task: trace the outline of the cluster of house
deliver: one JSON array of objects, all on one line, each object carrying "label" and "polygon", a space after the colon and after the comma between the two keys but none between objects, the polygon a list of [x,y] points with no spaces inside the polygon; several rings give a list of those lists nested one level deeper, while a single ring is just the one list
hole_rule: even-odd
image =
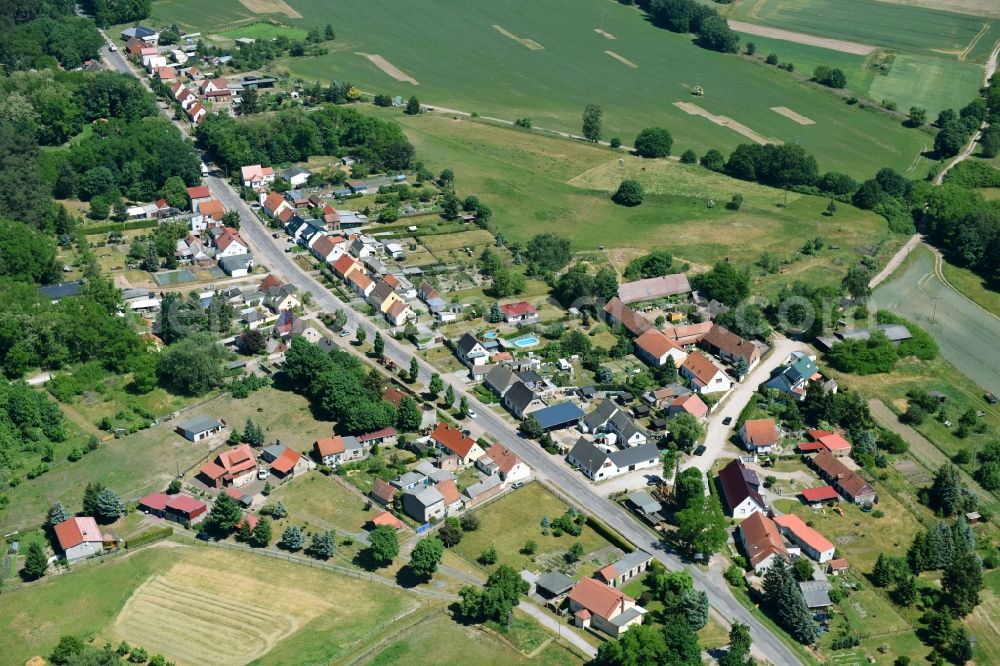
[{"label": "cluster of house", "polygon": [[551,608],[559,610],[565,606],[572,615],[575,626],[580,628],[598,630],[614,638],[618,638],[631,627],[641,624],[647,611],[631,597],[623,593],[620,588],[628,581],[646,571],[652,560],[652,555],[642,550],[637,550],[596,571],[593,576],[576,581],[558,571],[547,572],[534,581],[530,593],[539,597]]},{"label": "cluster of house", "polygon": [[[411,470],[390,481],[377,479],[369,494],[374,501],[385,507],[392,507],[398,495],[398,504],[406,515],[420,523],[437,522],[462,510],[472,508],[499,494],[512,485],[523,483],[530,478],[531,470],[515,453],[497,443],[485,449],[475,440],[458,429],[440,421],[428,437],[428,444],[439,452],[433,462],[425,457]],[[479,471],[479,480],[459,491],[455,472],[472,466]]]},{"label": "cluster of house", "polygon": [[658,448],[622,407],[606,397],[597,407],[578,423],[578,428],[592,438],[579,437],[567,456],[567,460],[592,481],[602,481],[629,472],[659,466],[661,457]]},{"label": "cluster of house", "polygon": [[159,492],[153,492],[140,499],[137,507],[146,513],[168,520],[182,524],[194,525],[202,521],[207,515],[208,508],[206,503],[184,494],[176,494],[172,495]]},{"label": "cluster of house", "polygon": [[301,453],[279,443],[263,448],[258,459],[251,447],[246,443],[240,444],[218,454],[214,459],[201,467],[196,478],[208,488],[221,489],[230,487],[239,488],[247,485],[258,479],[268,479],[279,483],[305,473],[309,468],[309,461]]},{"label": "cluster of house", "polygon": [[203,184],[187,189],[191,207],[190,230],[187,236],[177,240],[175,254],[179,262],[206,265],[217,262],[220,268],[227,274],[233,277],[241,277],[246,275],[253,269],[253,261],[248,245],[241,237],[237,229],[224,225],[222,220],[226,211],[221,201],[213,197],[208,187]]}]

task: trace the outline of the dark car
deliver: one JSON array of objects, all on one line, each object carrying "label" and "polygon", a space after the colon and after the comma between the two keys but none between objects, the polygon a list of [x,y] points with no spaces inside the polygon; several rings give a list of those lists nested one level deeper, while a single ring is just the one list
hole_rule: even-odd
[{"label": "dark car", "polygon": [[210,542],[215,540],[211,535],[203,531],[196,534],[196,539],[203,541]]},{"label": "dark car", "polygon": [[989,404],[994,405],[998,403],[998,398],[992,393],[986,393],[984,397]]},{"label": "dark car", "polygon": [[694,455],[696,456],[700,456],[704,454],[707,448],[703,445],[699,445],[694,451]]},{"label": "dark car", "polygon": [[722,420],[723,425],[730,425],[732,422],[732,417],[726,417]]}]

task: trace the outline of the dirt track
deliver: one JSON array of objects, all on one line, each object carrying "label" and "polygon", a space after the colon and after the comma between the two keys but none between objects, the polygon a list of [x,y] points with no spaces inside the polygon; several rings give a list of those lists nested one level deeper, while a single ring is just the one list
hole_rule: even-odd
[{"label": "dirt track", "polygon": [[876,50],[876,46],[842,40],[827,38],[739,21],[729,20],[728,23],[731,29],[753,35],[808,45],[846,53],[864,56],[868,55]]},{"label": "dirt track", "polygon": [[771,107],[771,110],[801,125],[807,126],[817,124],[813,120],[794,111],[786,107],[779,106],[777,107]]},{"label": "dirt track", "polygon": [[385,73],[398,81],[405,82],[415,85],[419,85],[418,81],[401,70],[392,64],[383,57],[376,54],[370,54],[359,52],[355,54],[365,57]]},{"label": "dirt track", "polygon": [[716,115],[695,104],[687,102],[675,102],[674,106],[682,110],[691,115],[696,115],[701,116],[716,124],[733,130],[756,143],[763,145],[770,143],[780,144],[782,141],[769,139],[759,134],[750,128],[726,116]]}]

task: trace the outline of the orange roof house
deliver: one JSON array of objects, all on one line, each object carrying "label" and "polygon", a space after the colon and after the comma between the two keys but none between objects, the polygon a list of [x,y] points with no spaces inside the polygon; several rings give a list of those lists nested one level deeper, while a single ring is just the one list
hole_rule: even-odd
[{"label": "orange roof house", "polygon": [[835,552],[835,545],[814,529],[810,527],[799,517],[793,514],[787,514],[774,517],[774,522],[781,528],[782,532],[788,536],[801,547],[803,552],[813,559],[820,563],[832,560]]},{"label": "orange roof house", "polygon": [[708,407],[697,393],[693,393],[686,396],[681,396],[674,399],[670,404],[668,408],[668,415],[672,416],[681,413],[688,413],[699,419],[705,417],[708,413]]},{"label": "orange roof house", "polygon": [[256,470],[256,459],[252,450],[248,444],[241,444],[219,454],[214,461],[203,465],[198,475],[199,479],[211,488],[220,488],[231,485],[241,486],[252,481]]},{"label": "orange roof house", "polygon": [[777,556],[789,560],[789,554],[775,522],[759,512],[755,512],[741,522],[738,529],[740,541],[752,567],[758,573],[769,567]]},{"label": "orange roof house", "polygon": [[431,434],[431,439],[441,448],[458,456],[463,464],[468,464],[485,455],[485,451],[470,437],[464,434],[460,430],[440,421]]},{"label": "orange roof house", "polygon": [[402,522],[394,515],[388,511],[384,511],[372,518],[369,522],[373,527],[388,526],[397,531],[402,530],[404,526]]}]

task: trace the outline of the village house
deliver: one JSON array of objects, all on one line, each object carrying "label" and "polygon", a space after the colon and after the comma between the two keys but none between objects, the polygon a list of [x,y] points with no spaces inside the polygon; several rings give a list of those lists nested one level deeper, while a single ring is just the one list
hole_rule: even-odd
[{"label": "village house", "polygon": [[601,438],[621,448],[640,446],[647,442],[647,436],[627,414],[619,410],[608,420],[604,428],[605,435]]},{"label": "village house", "polygon": [[219,261],[219,266],[225,273],[231,277],[243,277],[249,274],[253,267],[253,261],[251,255],[247,253],[239,254],[222,257]]},{"label": "village house", "polygon": [[851,443],[844,438],[840,431],[836,432],[815,429],[807,431],[807,436],[821,447],[819,450],[826,450],[836,457],[841,457],[848,456],[852,449]]},{"label": "village house", "polygon": [[369,497],[378,504],[384,507],[391,506],[396,495],[399,491],[397,488],[380,478],[376,478],[372,488],[369,492]]},{"label": "village house", "polygon": [[747,557],[749,564],[755,573],[759,574],[767,569],[779,558],[789,561],[790,556],[776,524],[762,512],[756,512],[751,514],[740,523],[737,531],[739,543]]},{"label": "village house", "polygon": [[801,518],[793,514],[777,515],[773,519],[783,534],[800,547],[803,553],[819,563],[823,563],[833,559],[835,552],[835,545],[828,540],[813,528],[808,526]]},{"label": "village house", "polygon": [[73,517],[54,526],[54,533],[60,549],[67,561],[71,563],[103,553],[104,539],[93,517]]},{"label": "village house", "polygon": [[580,422],[579,427],[582,432],[587,433],[596,433],[604,429],[610,420],[619,410],[618,406],[608,398],[606,398]]},{"label": "village house", "polygon": [[284,284],[272,287],[267,290],[264,305],[273,312],[278,313],[300,307],[302,303],[295,294],[296,289],[293,285]]},{"label": "village house", "polygon": [[744,339],[720,325],[715,324],[701,340],[699,344],[708,351],[729,363],[734,363],[741,358],[745,360],[749,368],[753,368],[759,361],[761,357],[761,348],[751,340]]},{"label": "village house", "polygon": [[141,42],[146,45],[151,46],[158,46],[159,32],[151,28],[141,25],[136,25],[125,28],[121,31],[120,36],[122,40],[127,41],[134,39]]},{"label": "village house", "polygon": [[249,249],[246,244],[240,237],[235,229],[228,227],[223,227],[223,233],[216,235],[214,241],[217,249],[216,256],[219,259],[241,255],[245,255],[249,253]]},{"label": "village house", "polygon": [[367,297],[375,288],[375,282],[362,271],[354,271],[349,274],[345,280],[348,286],[360,297]]},{"label": "village house", "polygon": [[476,461],[476,467],[486,474],[491,475],[497,474],[505,484],[524,482],[530,478],[530,468],[515,454],[507,448],[498,443],[492,445],[481,458]]},{"label": "village house", "polygon": [[265,196],[262,192],[260,198],[260,202],[263,210],[268,217],[274,219],[278,217],[283,211],[294,211],[293,207],[279,192],[271,192]]},{"label": "village house", "polygon": [[682,347],[659,330],[651,329],[639,336],[635,341],[636,355],[646,363],[655,367],[661,367],[667,362],[667,358],[672,358],[675,367],[682,366],[688,355]]},{"label": "village house", "polygon": [[194,442],[198,442],[222,431],[225,426],[225,422],[202,416],[189,421],[184,422],[174,427],[176,432],[190,441]]},{"label": "village house", "polygon": [[594,577],[612,587],[620,587],[630,580],[646,571],[652,560],[652,555],[641,549],[625,555],[613,563],[605,566],[596,572]]},{"label": "village house", "polygon": [[605,306],[604,311],[609,324],[613,327],[620,325],[637,337],[649,330],[655,330],[654,324],[630,308],[617,297],[612,297]]},{"label": "village house", "polygon": [[538,314],[535,306],[525,301],[519,301],[514,303],[502,305],[501,310],[505,322],[515,324],[529,324],[538,322]]},{"label": "village house", "polygon": [[505,393],[502,399],[503,406],[514,416],[519,419],[524,419],[533,412],[543,409],[545,404],[534,390],[522,380],[512,385]]},{"label": "village house", "polygon": [[635,600],[616,589],[594,578],[584,578],[577,583],[569,593],[569,611],[574,615],[574,623],[577,627],[598,629],[614,638],[618,638],[631,627],[642,623],[646,610],[636,604]]},{"label": "village house", "polygon": [[389,324],[393,326],[402,326],[408,321],[415,318],[416,314],[408,304],[400,300],[394,302],[388,309],[383,312],[383,315]]},{"label": "village house", "polygon": [[281,178],[290,183],[293,188],[299,188],[306,185],[310,176],[312,175],[309,170],[299,167],[291,167],[281,172]]},{"label": "village house", "polygon": [[566,458],[568,462],[576,467],[591,481],[600,481],[618,476],[627,472],[656,466],[660,464],[660,452],[654,444],[647,444],[609,452],[580,437],[572,448]]},{"label": "village house", "polygon": [[339,436],[319,439],[314,443],[313,450],[316,460],[326,466],[335,467],[345,462],[367,458],[370,449],[352,436],[343,437]]},{"label": "village house", "polygon": [[684,413],[690,414],[699,420],[705,418],[710,410],[698,394],[693,393],[688,395],[675,398],[669,405],[667,409],[667,416],[672,417]]},{"label": "village house", "polygon": [[718,480],[727,513],[734,518],[745,518],[756,512],[766,513],[767,507],[763,498],[760,493],[760,482],[758,476],[753,470],[747,469],[739,459],[734,459],[718,472]]},{"label": "village house", "polygon": [[199,212],[198,206],[213,199],[210,189],[205,185],[201,185],[187,188],[187,192],[191,207],[192,212],[197,213]]},{"label": "village house", "polygon": [[441,519],[445,516],[445,500],[441,492],[434,487],[429,487],[420,485],[403,491],[402,498],[402,506],[405,513],[418,522],[423,523]]},{"label": "village house", "polygon": [[252,482],[256,475],[257,463],[253,452],[248,444],[241,444],[217,455],[214,461],[207,463],[201,467],[198,477],[207,487],[220,489],[227,486],[241,487]]},{"label": "village house", "polygon": [[809,463],[818,473],[821,477],[829,483],[848,500],[856,504],[877,503],[877,493],[870,483],[859,474],[848,467],[830,451],[825,450],[810,458]]},{"label": "village house", "polygon": [[489,355],[484,346],[471,333],[465,333],[461,337],[455,344],[455,351],[460,361],[468,367],[481,366],[487,363]]},{"label": "village house", "polygon": [[465,497],[464,504],[466,508],[472,508],[494,497],[503,491],[504,486],[500,478],[494,475],[481,478],[479,481],[466,487],[462,492]]},{"label": "village house", "polygon": [[265,448],[261,451],[260,460],[270,465],[270,475],[279,481],[283,481],[304,474],[309,468],[308,460],[297,451],[280,444],[275,444]]},{"label": "village house", "polygon": [[732,387],[732,381],[710,358],[697,351],[691,353],[680,367],[679,371],[682,376],[690,380],[696,391],[700,393],[712,393],[729,391]]},{"label": "village house", "polygon": [[768,454],[774,451],[778,444],[779,438],[776,424],[774,419],[754,419],[745,421],[739,431],[740,438],[747,451],[757,454]]},{"label": "village house", "polygon": [[241,167],[241,179],[244,187],[251,188],[258,191],[265,188],[275,180],[275,174],[272,167],[264,167],[258,164]]},{"label": "village house", "polygon": [[478,443],[460,430],[440,421],[430,435],[431,440],[438,448],[458,456],[461,465],[471,465],[486,453]]},{"label": "village house", "polygon": [[520,380],[516,373],[507,365],[500,364],[493,367],[486,375],[484,379],[484,386],[499,397],[501,397],[516,383]]},{"label": "village house", "polygon": [[808,383],[813,380],[821,378],[814,358],[800,352],[794,352],[788,363],[776,370],[772,376],[764,385],[768,388],[774,389],[793,396],[800,400],[804,400]]},{"label": "village house", "polygon": [[371,519],[368,524],[372,530],[381,526],[387,526],[398,532],[404,528],[404,524],[394,515],[388,511],[383,511]]}]

